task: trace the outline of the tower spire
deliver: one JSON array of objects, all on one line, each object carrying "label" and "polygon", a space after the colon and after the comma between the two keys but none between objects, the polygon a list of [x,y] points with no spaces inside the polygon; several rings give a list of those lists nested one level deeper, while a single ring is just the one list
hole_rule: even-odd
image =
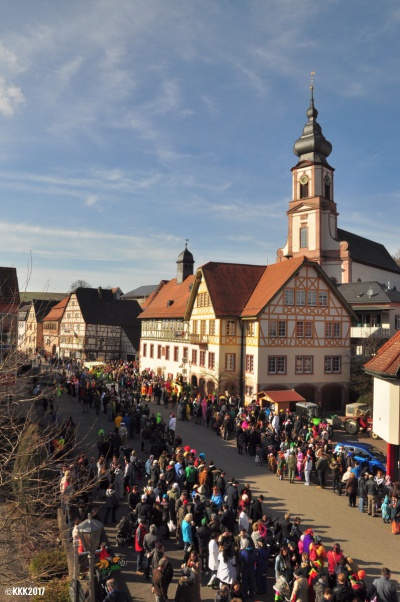
[{"label": "tower spire", "polygon": [[317,163],[327,164],[326,160],[332,150],[332,144],[323,136],[321,126],[317,123],[318,112],[314,104],[314,80],[315,72],[311,72],[310,83],[310,105],[306,112],[308,120],[303,129],[303,132],[299,139],[295,142],[293,150],[294,154],[300,158],[300,161],[306,160]]}]

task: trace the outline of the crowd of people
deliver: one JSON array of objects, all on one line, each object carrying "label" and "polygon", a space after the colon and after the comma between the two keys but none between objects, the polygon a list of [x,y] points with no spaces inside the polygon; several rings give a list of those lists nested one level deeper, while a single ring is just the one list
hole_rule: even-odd
[{"label": "crowd of people", "polygon": [[[175,601],[201,600],[200,588],[203,574],[207,574],[207,586],[216,588],[215,601],[245,600],[267,595],[267,567],[273,564],[276,581],[275,597],[278,601],[288,594],[292,600],[307,602],[330,600],[374,600],[393,601],[398,599],[388,569],[367,590],[364,571],[345,555],[339,543],[327,551],[320,537],[310,529],[302,530],[299,517],[274,520],[265,513],[263,496],[254,493],[248,483],[240,484],[200,453],[183,442],[177,433],[178,420],[193,420],[194,428],[202,423],[223,439],[236,438],[238,454],[244,454],[291,483],[302,481],[309,486],[317,479],[318,487],[326,488],[328,479],[334,492],[347,497],[350,506],[356,506],[357,494],[359,511],[374,515],[380,510],[384,522],[400,524],[400,504],[396,485],[384,474],[370,475],[353,460],[352,453],[334,452],[330,427],[323,421],[317,426],[308,423],[305,417],[295,416],[288,411],[277,414],[256,404],[242,408],[236,399],[194,396],[179,392],[146,374],[140,375],[134,365],[120,363],[112,369],[112,378],[119,386],[105,385],[84,372],[66,375],[66,389],[84,406],[106,414],[110,424],[109,434],[102,428],[98,434],[98,460],[83,459],[105,501],[97,516],[105,523],[116,522],[116,511],[124,497],[128,500],[129,511],[120,522],[117,531],[126,542],[130,540],[136,552],[136,575],[150,582],[157,602],[166,602],[173,575],[172,563],[165,553],[164,543],[172,538],[183,552]],[[62,495],[72,529],[69,496]],[[168,420],[164,415],[158,405],[168,406],[170,412]],[[289,585],[289,594],[281,586],[283,582]],[[138,442],[133,452],[135,436]],[[108,597],[107,602],[118,598]]]}]

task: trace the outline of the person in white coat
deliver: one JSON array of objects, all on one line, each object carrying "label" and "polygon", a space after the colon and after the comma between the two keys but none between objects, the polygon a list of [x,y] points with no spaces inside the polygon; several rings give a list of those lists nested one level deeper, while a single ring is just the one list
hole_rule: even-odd
[{"label": "person in white coat", "polygon": [[219,535],[217,532],[213,532],[210,540],[208,546],[208,567],[211,572],[211,576],[207,585],[207,587],[212,587],[217,578],[217,574],[219,563],[218,557],[219,553],[218,539]]},{"label": "person in white coat", "polygon": [[239,515],[238,520],[239,531],[245,530],[248,534],[250,524],[249,519],[247,513],[245,509],[242,509],[242,510]]},{"label": "person in white coat", "polygon": [[221,582],[230,586],[237,578],[236,560],[235,556],[230,556],[224,551],[220,551],[218,555],[219,564],[218,566],[217,577]]}]

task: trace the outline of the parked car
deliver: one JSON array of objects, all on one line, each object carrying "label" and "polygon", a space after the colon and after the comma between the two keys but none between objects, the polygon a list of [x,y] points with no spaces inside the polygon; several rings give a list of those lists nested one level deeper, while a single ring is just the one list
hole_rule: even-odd
[{"label": "parked car", "polygon": [[367,468],[369,472],[375,474],[379,469],[386,473],[386,464],[387,458],[386,454],[376,447],[367,443],[353,442],[344,442],[336,444],[334,451],[336,454],[342,446],[346,453],[352,451],[354,455],[354,460],[357,460],[360,464],[361,468]]}]

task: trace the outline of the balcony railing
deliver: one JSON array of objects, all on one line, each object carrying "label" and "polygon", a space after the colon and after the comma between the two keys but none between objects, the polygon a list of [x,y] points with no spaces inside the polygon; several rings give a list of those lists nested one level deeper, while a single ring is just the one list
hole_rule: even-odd
[{"label": "balcony railing", "polygon": [[172,331],[174,330],[157,331],[146,331],[142,332],[142,339],[147,340],[157,340],[169,342],[179,342],[188,341],[188,334],[184,331]]},{"label": "balcony railing", "polygon": [[370,337],[382,339],[390,338],[390,328],[383,328],[380,326],[370,326],[364,325],[362,326],[351,327],[351,338],[355,338],[364,339]]},{"label": "balcony railing", "polygon": [[189,343],[194,344],[207,344],[209,341],[209,336],[205,334],[189,334],[188,337]]}]

